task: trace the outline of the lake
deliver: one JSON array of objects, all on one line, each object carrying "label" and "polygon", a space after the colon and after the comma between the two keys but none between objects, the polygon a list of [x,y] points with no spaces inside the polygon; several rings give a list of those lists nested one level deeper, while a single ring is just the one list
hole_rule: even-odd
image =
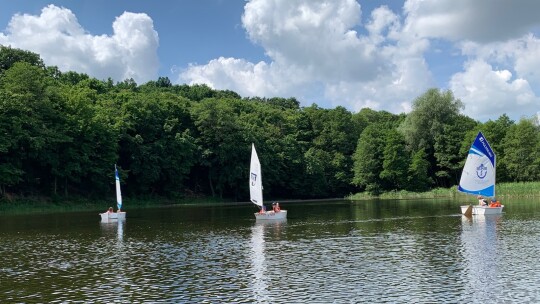
[{"label": "lake", "polygon": [[503,215],[463,217],[460,213],[459,202],[450,200],[422,200],[340,201],[309,203],[282,203],[281,208],[289,210],[287,221],[262,223],[256,222],[253,215],[256,208],[249,205],[212,206],[191,206],[130,210],[126,199],[127,220],[114,223],[101,223],[97,212],[91,212],[0,216],[0,303],[313,303],[489,303],[504,302],[527,303],[540,302],[540,199],[517,199],[507,202]]}]

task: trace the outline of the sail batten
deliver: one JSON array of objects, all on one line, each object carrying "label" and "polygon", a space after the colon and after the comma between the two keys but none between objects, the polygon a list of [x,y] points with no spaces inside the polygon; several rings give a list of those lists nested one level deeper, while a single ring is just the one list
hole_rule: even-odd
[{"label": "sail batten", "polygon": [[462,173],[459,185],[458,190],[465,193],[490,197],[495,197],[495,192],[496,162],[496,157],[488,142],[485,138],[483,134],[479,132],[469,151]]},{"label": "sail batten", "polygon": [[250,169],[249,186],[250,184],[250,199],[252,203],[261,207],[263,206],[262,182],[261,167],[260,163],[254,144],[252,144],[252,151]]}]

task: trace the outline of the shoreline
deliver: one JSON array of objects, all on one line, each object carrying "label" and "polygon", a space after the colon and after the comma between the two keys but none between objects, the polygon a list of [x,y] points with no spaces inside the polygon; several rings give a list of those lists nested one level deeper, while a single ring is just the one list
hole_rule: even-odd
[{"label": "shoreline", "polygon": [[[11,214],[41,214],[65,212],[82,212],[86,211],[103,212],[109,207],[116,207],[116,201],[114,197],[92,199],[84,197],[57,198],[45,197],[13,197],[0,199],[0,215]],[[425,192],[393,191],[386,192],[379,195],[374,195],[364,192],[353,194],[339,198],[289,199],[274,199],[266,201],[264,205],[276,202],[286,204],[304,204],[324,202],[343,201],[393,200],[420,199],[438,199],[471,200],[471,195],[459,192],[454,187],[449,188],[438,188]],[[211,197],[197,196],[171,199],[161,197],[125,198],[124,209],[165,208],[187,206],[237,206],[252,205],[251,201],[235,201]],[[497,199],[503,201],[512,198],[540,198],[540,182],[517,182],[513,183],[503,183],[497,184]]]}]

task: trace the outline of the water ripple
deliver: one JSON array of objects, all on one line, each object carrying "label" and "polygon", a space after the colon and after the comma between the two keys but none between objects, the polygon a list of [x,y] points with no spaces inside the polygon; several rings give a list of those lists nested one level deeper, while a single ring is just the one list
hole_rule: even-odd
[{"label": "water ripple", "polygon": [[191,217],[170,218],[160,215],[161,220],[131,219],[125,222],[104,224],[93,223],[61,231],[56,227],[47,226],[40,230],[32,229],[18,233],[0,231],[0,254],[2,261],[0,268],[0,302],[13,303],[49,302],[54,303],[355,303],[363,302],[386,303],[475,303],[538,302],[540,298],[540,265],[536,261],[540,246],[540,221],[536,218],[513,217],[508,215],[468,219],[454,214],[431,216],[418,215],[336,219],[332,217],[301,218],[263,224],[252,221],[231,222],[227,213],[221,221],[197,222]]}]

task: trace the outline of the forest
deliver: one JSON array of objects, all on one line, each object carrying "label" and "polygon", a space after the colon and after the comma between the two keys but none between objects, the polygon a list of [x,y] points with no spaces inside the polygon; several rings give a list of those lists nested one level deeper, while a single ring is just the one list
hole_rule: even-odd
[{"label": "forest", "polygon": [[3,200],[13,197],[110,197],[114,192],[114,164],[119,167],[124,195],[135,197],[214,197],[245,202],[249,198],[248,177],[252,142],[256,147],[261,161],[265,198],[318,198],[343,197],[352,193],[367,192],[375,195],[393,190],[424,191],[440,187],[452,187],[458,183],[466,155],[478,131],[482,131],[497,155],[497,182],[540,181],[540,130],[537,116],[533,116],[514,121],[504,114],[482,123],[460,113],[465,105],[450,92],[433,88],[414,99],[411,113],[394,114],[365,108],[355,114],[343,107],[328,109],[316,105],[302,106],[295,97],[281,98],[242,97],[230,90],[215,90],[205,85],[174,85],[166,76],[140,85],[131,79],[115,83],[111,79],[99,80],[77,72],[60,72],[57,67],[45,65],[39,54],[0,45],[0,195]]}]

